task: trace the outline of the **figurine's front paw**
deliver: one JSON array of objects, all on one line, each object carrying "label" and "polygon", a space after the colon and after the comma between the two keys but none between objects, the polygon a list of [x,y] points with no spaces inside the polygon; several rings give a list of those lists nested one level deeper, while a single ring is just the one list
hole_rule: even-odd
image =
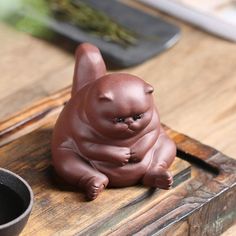
[{"label": "figurine's front paw", "polygon": [[132,151],[131,150],[129,162],[136,163],[141,161],[141,159],[137,154],[136,152]]},{"label": "figurine's front paw", "polygon": [[161,167],[157,167],[157,168],[151,170],[147,173],[146,174],[143,179],[143,184],[146,186],[152,187],[156,187],[162,189],[170,189],[170,188],[173,183],[173,178],[171,174],[165,168]]},{"label": "figurine's front paw", "polygon": [[126,165],[129,161],[130,157],[130,150],[129,148],[125,148],[121,147],[122,148],[117,149],[117,152],[113,159],[113,163],[117,165],[122,166]]},{"label": "figurine's front paw", "polygon": [[86,188],[86,195],[87,199],[91,201],[96,199],[101,192],[105,189],[108,183],[108,179],[107,178],[103,178],[95,177],[91,179],[91,180]]}]

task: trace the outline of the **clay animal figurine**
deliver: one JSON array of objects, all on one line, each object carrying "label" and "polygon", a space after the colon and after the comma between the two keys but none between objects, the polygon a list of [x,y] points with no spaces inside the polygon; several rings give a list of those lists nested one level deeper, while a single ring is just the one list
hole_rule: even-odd
[{"label": "clay animal figurine", "polygon": [[53,164],[56,171],[59,176],[70,184],[84,190],[88,199],[93,200],[100,194],[102,190],[108,186],[113,187],[122,187],[134,185],[140,183],[149,187],[157,187],[163,189],[169,189],[173,182],[173,178],[167,170],[174,160],[176,153],[176,147],[172,140],[168,138],[161,126],[157,110],[154,104],[152,94],[154,89],[150,85],[134,75],[119,73],[106,74],[106,68],[99,50],[94,46],[85,42],[76,50],[76,61],[73,82],[71,98],[65,106],[56,123],[53,134],[52,146]]}]

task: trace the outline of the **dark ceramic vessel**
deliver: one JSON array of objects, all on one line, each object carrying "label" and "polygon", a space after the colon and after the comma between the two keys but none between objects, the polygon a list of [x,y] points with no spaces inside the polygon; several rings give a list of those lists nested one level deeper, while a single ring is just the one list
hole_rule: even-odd
[{"label": "dark ceramic vessel", "polygon": [[26,181],[19,176],[5,169],[0,168],[0,236],[15,236],[20,234],[26,224],[32,209],[33,203],[33,193],[30,187]]}]

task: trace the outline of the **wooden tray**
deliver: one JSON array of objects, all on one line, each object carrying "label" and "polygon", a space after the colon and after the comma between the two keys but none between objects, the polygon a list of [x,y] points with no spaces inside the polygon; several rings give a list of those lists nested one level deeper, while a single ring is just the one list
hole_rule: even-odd
[{"label": "wooden tray", "polygon": [[106,189],[94,202],[86,202],[83,195],[74,189],[58,184],[53,177],[53,170],[50,163],[50,140],[52,129],[58,114],[69,97],[70,88],[67,88],[37,103],[0,124],[0,166],[15,172],[27,180],[32,187],[35,195],[34,207],[28,223],[22,234],[23,235],[135,235],[219,235],[234,222],[236,215],[236,201],[235,194],[236,172],[235,174],[236,161],[227,157],[214,149],[175,131],[165,126],[165,128],[169,136],[175,140],[178,148],[178,157],[171,169],[174,175],[174,188],[169,191],[150,189],[140,186],[116,189]]}]

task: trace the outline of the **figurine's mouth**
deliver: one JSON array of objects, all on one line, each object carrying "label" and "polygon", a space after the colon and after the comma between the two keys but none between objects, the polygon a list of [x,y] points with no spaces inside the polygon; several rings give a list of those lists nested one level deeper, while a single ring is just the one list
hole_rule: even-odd
[{"label": "figurine's mouth", "polygon": [[129,126],[126,130],[127,131],[130,133],[135,133],[134,129],[133,131]]}]

